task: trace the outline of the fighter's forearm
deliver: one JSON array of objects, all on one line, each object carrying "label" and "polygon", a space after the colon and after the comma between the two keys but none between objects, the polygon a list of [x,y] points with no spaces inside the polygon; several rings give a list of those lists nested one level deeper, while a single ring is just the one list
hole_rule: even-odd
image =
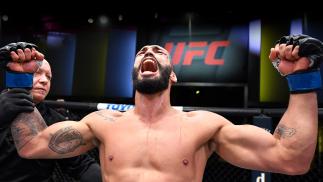
[{"label": "fighter's forearm", "polygon": [[299,155],[301,154],[309,158],[313,157],[316,146],[317,135],[318,115],[317,97],[315,92],[309,92],[311,93],[297,94],[293,94],[290,96],[290,100],[288,108],[286,112],[279,123],[274,133],[274,136],[279,139],[282,147],[283,147],[293,154]]},{"label": "fighter's forearm", "polygon": [[11,130],[12,134],[17,150],[19,151],[41,131],[48,127],[47,126],[44,120],[37,109],[36,107],[33,112],[29,113],[22,113],[17,116],[13,122],[11,126]]}]

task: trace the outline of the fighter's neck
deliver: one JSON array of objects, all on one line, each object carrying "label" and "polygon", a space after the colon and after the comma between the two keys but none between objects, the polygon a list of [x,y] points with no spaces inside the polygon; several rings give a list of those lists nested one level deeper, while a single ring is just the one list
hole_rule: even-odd
[{"label": "fighter's neck", "polygon": [[154,94],[142,94],[138,92],[136,92],[135,99],[135,112],[142,117],[147,118],[156,117],[171,110],[172,108],[170,102],[170,98],[168,90],[165,90],[165,91]]}]

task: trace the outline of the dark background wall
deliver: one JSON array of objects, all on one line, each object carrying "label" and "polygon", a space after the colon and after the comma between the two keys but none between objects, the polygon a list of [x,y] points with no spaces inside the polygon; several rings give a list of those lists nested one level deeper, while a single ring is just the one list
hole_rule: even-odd
[{"label": "dark background wall", "polygon": [[[111,10],[102,8],[96,11],[78,12],[73,13],[65,11],[44,11],[29,13],[27,18],[7,9],[0,11],[1,20],[0,35],[0,45],[18,41],[28,41],[37,43],[52,65],[54,75],[50,99],[62,98],[80,101],[99,101],[132,102],[133,91],[131,81],[131,71],[135,52],[145,44],[158,44],[169,49],[172,56],[175,70],[180,82],[173,87],[172,100],[174,105],[246,107],[255,107],[259,105],[283,106],[287,101],[287,92],[277,94],[275,85],[286,85],[271,66],[267,58],[270,48],[276,40],[282,36],[290,33],[291,22],[296,19],[301,19],[304,33],[308,33],[320,37],[321,21],[312,14],[307,12],[300,12],[282,16],[264,12],[250,12],[227,10],[216,11],[196,10],[158,10],[150,9],[145,11]],[[257,51],[251,50],[251,44],[255,44],[255,39],[259,41]],[[276,79],[267,83],[266,78],[270,77],[275,74]],[[266,86],[262,88],[261,81],[265,78]],[[258,25],[252,27],[251,23],[259,21]]]}]

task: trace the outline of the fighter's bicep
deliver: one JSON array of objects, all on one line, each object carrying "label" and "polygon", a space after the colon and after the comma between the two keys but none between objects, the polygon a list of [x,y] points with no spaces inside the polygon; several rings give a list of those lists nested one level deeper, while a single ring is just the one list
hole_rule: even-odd
[{"label": "fighter's bicep", "polygon": [[241,167],[252,168],[257,168],[263,162],[268,161],[268,159],[274,157],[277,153],[275,152],[277,148],[277,143],[274,137],[268,132],[261,128],[250,125],[228,125],[223,127],[217,136],[216,140],[218,141],[216,148],[217,153],[223,158],[231,163]]},{"label": "fighter's bicep", "polygon": [[92,135],[89,128],[86,124],[73,121],[65,121],[56,123],[40,131],[27,141],[18,151],[20,156],[31,159],[36,158],[63,158],[76,156],[84,153],[94,147],[92,141],[91,143]]},{"label": "fighter's bicep", "polygon": [[94,138],[92,133],[90,129],[85,123],[79,122],[72,122],[70,123],[64,122],[64,125],[50,132],[48,145],[49,149],[56,153],[61,154],[67,154],[75,152],[78,153],[82,153],[94,147],[94,145],[92,141]]},{"label": "fighter's bicep", "polygon": [[260,147],[263,148],[269,148],[275,146],[276,142],[276,141],[272,134],[264,129],[251,125],[235,125],[231,124],[225,126],[220,130],[218,136],[217,134],[217,139],[219,143],[225,146],[238,147],[244,148],[250,150],[255,150]]}]

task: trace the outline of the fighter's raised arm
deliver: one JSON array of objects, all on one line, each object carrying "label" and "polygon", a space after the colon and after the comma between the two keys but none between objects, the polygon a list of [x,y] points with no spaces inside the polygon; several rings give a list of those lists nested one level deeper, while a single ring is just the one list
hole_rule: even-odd
[{"label": "fighter's raised arm", "polygon": [[304,174],[309,170],[311,162],[313,158],[317,141],[318,110],[316,90],[321,87],[321,78],[319,68],[319,64],[322,58],[323,52],[323,45],[319,40],[303,35],[295,36],[284,36],[271,50],[269,58],[271,59],[274,66],[288,81],[290,92],[289,104],[287,109],[277,126],[273,135],[263,129],[249,125],[234,125],[226,122],[220,130],[215,134],[214,139],[217,145],[216,150],[223,158],[231,163],[244,168],[283,173],[290,174]]},{"label": "fighter's raised arm", "polygon": [[11,128],[13,136],[16,146],[19,155],[25,158],[63,158],[75,156],[79,155],[95,147],[97,143],[93,133],[87,123],[88,119],[84,119],[79,122],[73,121],[67,121],[56,123],[48,127],[46,125],[41,115],[36,111],[37,115],[27,115],[27,117],[20,117],[25,115],[19,115],[12,124]]},{"label": "fighter's raised arm", "polygon": [[[50,127],[47,126],[44,120],[36,108],[30,113],[23,113],[18,115],[11,125],[11,129],[14,141],[19,155],[26,158],[64,158],[78,155],[87,151],[95,146],[93,142],[94,136],[86,123],[87,119],[85,119],[81,122],[69,121],[55,124]],[[7,77],[12,77],[12,85],[10,80],[7,85],[8,89],[9,89],[21,86],[25,88],[31,88],[33,80],[31,79],[42,63],[44,58],[43,54],[36,50],[37,46],[33,44],[24,42],[10,44],[0,49],[0,54],[2,62],[6,68],[8,73]],[[20,76],[20,75],[30,74],[28,76]]]}]

